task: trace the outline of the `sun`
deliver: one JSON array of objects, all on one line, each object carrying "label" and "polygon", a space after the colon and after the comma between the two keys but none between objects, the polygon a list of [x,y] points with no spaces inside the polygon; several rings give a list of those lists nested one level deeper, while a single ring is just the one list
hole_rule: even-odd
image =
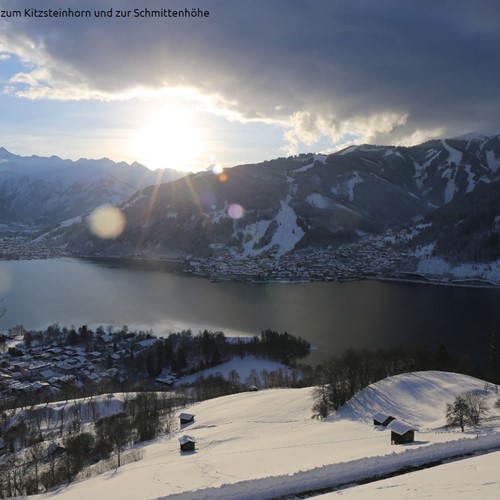
[{"label": "sun", "polygon": [[176,108],[168,108],[144,119],[144,124],[137,132],[132,141],[132,153],[139,162],[151,169],[171,168],[186,171],[193,171],[201,156],[205,156],[205,139],[201,129],[191,120],[189,112]]}]

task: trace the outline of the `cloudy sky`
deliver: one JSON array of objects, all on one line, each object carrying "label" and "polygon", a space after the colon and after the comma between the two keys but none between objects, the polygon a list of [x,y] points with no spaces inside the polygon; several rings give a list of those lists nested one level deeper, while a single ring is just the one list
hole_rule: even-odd
[{"label": "cloudy sky", "polygon": [[[18,154],[56,155],[68,158],[107,156],[115,160],[139,161],[152,168],[165,167],[199,170],[216,161],[227,167],[296,153],[334,149],[351,142],[412,145],[434,137],[448,137],[472,131],[499,132],[500,107],[500,3],[496,0],[245,0],[127,0],[100,2],[89,0],[0,0],[1,11],[21,10],[21,18],[0,18],[0,145]],[[209,18],[136,18],[133,9],[180,9],[198,7],[209,12]],[[27,18],[23,9],[25,8],[91,10],[92,18],[68,19]],[[129,18],[94,17],[94,10],[130,11]]]}]

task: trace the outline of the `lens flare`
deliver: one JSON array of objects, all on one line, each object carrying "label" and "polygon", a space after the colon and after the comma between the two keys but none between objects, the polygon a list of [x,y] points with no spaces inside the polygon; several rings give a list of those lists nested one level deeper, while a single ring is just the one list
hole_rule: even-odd
[{"label": "lens flare", "polygon": [[224,169],[220,163],[214,163],[210,165],[209,169],[214,175],[218,175],[222,174]]},{"label": "lens flare", "polygon": [[119,236],[123,231],[126,222],[125,217],[119,208],[109,205],[103,205],[93,211],[89,221],[90,231],[97,236],[104,239],[113,239]]},{"label": "lens flare", "polygon": [[228,175],[225,173],[221,173],[218,177],[219,181],[222,183],[223,183],[227,182],[228,178]]},{"label": "lens flare", "polygon": [[229,216],[233,219],[239,219],[243,217],[244,215],[244,209],[241,205],[237,204],[232,204],[228,207],[227,211]]}]

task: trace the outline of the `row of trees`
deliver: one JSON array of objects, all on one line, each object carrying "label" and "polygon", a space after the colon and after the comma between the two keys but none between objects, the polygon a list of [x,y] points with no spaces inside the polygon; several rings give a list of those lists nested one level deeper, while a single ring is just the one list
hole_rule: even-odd
[{"label": "row of trees", "polygon": [[246,391],[252,386],[258,389],[263,388],[284,388],[305,386],[311,384],[300,369],[292,368],[280,368],[272,371],[264,370],[258,372],[254,368],[250,373],[248,377],[242,381],[239,375],[235,370],[231,370],[228,374],[227,378],[220,373],[216,373],[211,375],[198,377],[193,383],[188,386],[177,389],[177,396],[181,404],[188,404],[204,400],[241,392]]},{"label": "row of trees", "polygon": [[[281,361],[288,363],[291,357],[308,353],[311,345],[306,341],[287,332],[281,333],[268,329],[251,339],[229,339],[221,332],[213,332],[206,330],[195,335],[189,330],[173,333],[165,338],[156,338],[149,332],[131,333],[126,326],[116,330],[109,326],[106,331],[100,326],[94,332],[86,326],[68,328],[53,324],[44,331],[27,331],[21,326],[15,327],[16,335],[24,335],[25,346],[40,345],[56,341],[60,346],[80,345],[90,352],[100,351],[104,358],[98,367],[103,371],[118,367],[118,374],[111,377],[105,374],[97,383],[87,381],[82,385],[69,380],[61,383],[58,392],[25,392],[14,395],[0,402],[0,409],[32,405],[62,399],[69,399],[94,395],[106,392],[121,391],[148,390],[154,388],[154,379],[166,368],[177,374],[191,374],[222,363],[236,356],[242,357],[250,355]],[[23,350],[10,347],[9,355],[23,360]],[[146,348],[139,346],[140,341],[154,338],[153,343]],[[121,351],[119,360],[112,359],[112,353]],[[127,340],[127,349],[123,348],[123,340]],[[4,359],[3,363],[8,365],[8,359]]]},{"label": "row of trees", "polygon": [[419,349],[405,349],[399,348],[374,351],[365,351],[348,350],[341,356],[335,356],[317,366],[314,375],[315,382],[313,412],[314,418],[324,418],[330,413],[338,409],[359,391],[371,384],[389,376],[412,371],[439,369],[437,370],[450,369],[454,364],[454,360],[441,346],[436,353]]}]

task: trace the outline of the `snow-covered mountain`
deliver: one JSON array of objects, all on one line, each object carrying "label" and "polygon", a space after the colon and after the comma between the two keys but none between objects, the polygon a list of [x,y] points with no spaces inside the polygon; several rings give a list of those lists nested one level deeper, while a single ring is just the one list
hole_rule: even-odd
[{"label": "snow-covered mountain", "polygon": [[[221,248],[237,258],[283,257],[287,253],[304,249],[326,248],[357,241],[364,235],[376,234],[410,225],[444,206],[459,207],[461,199],[474,193],[477,187],[487,189],[500,179],[500,136],[469,135],[451,139],[435,140],[413,147],[376,146],[368,145],[352,146],[330,155],[307,154],[228,169],[222,174],[209,171],[195,174],[168,184],[140,190],[121,206],[127,222],[125,232],[115,240],[100,240],[90,236],[85,220],[66,237],[67,248],[87,255],[98,254],[159,258],[173,255],[203,257],[220,254]],[[458,208],[450,211],[458,217]]]},{"label": "snow-covered mountain", "polygon": [[46,225],[57,223],[89,211],[104,203],[118,204],[143,187],[157,183],[160,177],[163,183],[182,176],[178,171],[170,170],[153,172],[139,163],[128,164],[124,162],[116,163],[106,158],[98,160],[81,159],[77,161],[64,160],[56,156],[46,157],[33,156],[25,157],[13,154],[0,147],[0,224]]},{"label": "snow-covered mountain", "polygon": [[[460,374],[433,371],[408,373],[385,379],[364,389],[336,414],[323,421],[311,419],[312,388],[264,390],[227,396],[188,406],[187,411],[195,416],[195,422],[146,444],[136,446],[144,453],[143,459],[89,479],[73,483],[54,492],[43,494],[40,498],[63,498],[67,500],[85,498],[113,499],[176,498],[189,500],[213,498],[228,499],[258,499],[275,498],[364,480],[403,469],[459,455],[498,448],[500,441],[498,412],[492,407],[498,397],[493,386],[486,387],[484,381]],[[483,428],[463,433],[444,429],[446,404],[465,391],[473,391],[484,396],[492,415]],[[373,414],[382,411],[417,427],[415,442],[397,446],[391,445],[390,430],[373,425]],[[196,439],[195,452],[180,453],[178,439],[185,433]],[[498,464],[498,453],[489,455]],[[405,476],[399,476],[400,483],[405,481]]]}]

